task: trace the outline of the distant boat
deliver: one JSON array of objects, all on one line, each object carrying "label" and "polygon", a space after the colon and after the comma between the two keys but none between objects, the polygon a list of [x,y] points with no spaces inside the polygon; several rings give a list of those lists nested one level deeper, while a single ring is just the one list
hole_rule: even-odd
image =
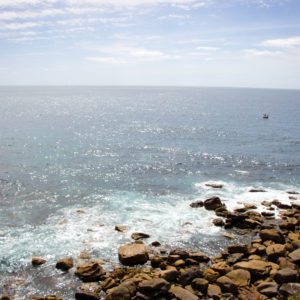
[{"label": "distant boat", "polygon": [[263,119],[269,119],[269,115],[267,114],[263,114]]}]

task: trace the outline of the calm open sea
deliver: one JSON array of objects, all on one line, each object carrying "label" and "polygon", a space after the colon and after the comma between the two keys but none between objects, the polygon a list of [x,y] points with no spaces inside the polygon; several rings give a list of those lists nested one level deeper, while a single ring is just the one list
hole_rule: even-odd
[{"label": "calm open sea", "polygon": [[[288,201],[287,190],[300,190],[300,91],[282,90],[208,88],[77,87],[0,87],[0,275],[0,286],[5,284],[14,275],[25,281],[14,289],[22,300],[26,293],[41,292],[57,292],[68,279],[53,278],[49,274],[57,274],[53,267],[56,259],[68,255],[76,256],[83,250],[91,251],[95,256],[117,262],[117,245],[130,241],[132,231],[148,232],[151,236],[148,242],[156,240],[171,246],[194,246],[206,252],[218,251],[223,244],[222,230],[212,225],[213,213],[204,210],[190,208],[189,203],[196,199],[204,199],[212,195],[219,195],[230,208],[247,202],[258,203],[262,200],[278,199]],[[32,255],[40,255],[48,258],[48,265],[32,273],[30,262]],[[125,235],[114,231],[115,224],[126,224],[130,230]],[[225,185],[223,189],[214,190],[205,186],[206,182],[219,182]],[[250,187],[265,188],[267,193],[248,193]],[[271,116],[268,120],[261,119],[264,112]]]}]

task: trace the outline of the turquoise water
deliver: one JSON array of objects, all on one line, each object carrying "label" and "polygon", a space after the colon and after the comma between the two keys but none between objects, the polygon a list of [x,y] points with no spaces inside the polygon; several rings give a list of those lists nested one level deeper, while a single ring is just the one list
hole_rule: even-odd
[{"label": "turquoise water", "polygon": [[[134,231],[144,231],[151,235],[149,241],[158,240],[168,245],[197,247],[206,252],[217,251],[225,242],[221,239],[222,230],[211,225],[212,213],[204,210],[192,210],[188,204],[195,199],[203,199],[211,195],[219,195],[230,208],[246,202],[258,203],[262,200],[278,199],[288,201],[287,190],[300,190],[300,91],[278,90],[206,88],[146,88],[122,87],[116,88],[80,87],[1,87],[0,92],[0,244],[0,271],[6,276],[19,272],[33,283],[37,276],[28,271],[31,255],[45,255],[52,264],[61,256],[78,254],[83,250],[90,250],[95,256],[115,262],[118,244],[130,241],[130,234]],[[126,224],[130,229],[124,236],[114,231],[115,224]],[[212,190],[204,185],[208,182],[221,182],[225,187],[220,190]],[[41,283],[31,284],[27,284],[27,292],[46,289]],[[254,194],[248,193],[251,186],[265,188],[268,193]],[[269,120],[262,120],[263,112],[270,115]]]}]

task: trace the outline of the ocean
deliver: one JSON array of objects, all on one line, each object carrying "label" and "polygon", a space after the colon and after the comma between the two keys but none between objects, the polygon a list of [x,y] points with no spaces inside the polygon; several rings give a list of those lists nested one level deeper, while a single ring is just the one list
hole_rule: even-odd
[{"label": "ocean", "polygon": [[[146,232],[151,236],[146,242],[159,241],[167,247],[190,247],[210,254],[219,252],[226,244],[222,228],[212,225],[213,213],[204,209],[193,209],[188,205],[193,201],[217,195],[230,208],[238,207],[246,203],[257,204],[260,210],[260,201],[278,199],[284,202],[290,201],[286,191],[300,191],[300,90],[288,90],[217,88],[126,87],[0,87],[0,292],[13,291],[18,299],[26,299],[26,295],[37,293],[55,293],[69,286],[63,297],[71,299],[73,280],[70,275],[61,275],[54,267],[56,260],[69,255],[75,257],[82,251],[90,251],[93,256],[106,260],[108,264],[117,264],[117,249],[119,245],[130,241],[132,231]],[[30,258],[35,255],[44,256],[49,263],[33,271]],[[129,231],[124,234],[115,231],[114,227],[119,224],[126,225]],[[223,185],[222,189],[209,188],[206,183],[219,183]],[[265,193],[249,193],[250,188],[264,188]],[[270,114],[268,120],[261,118],[264,113]]]}]

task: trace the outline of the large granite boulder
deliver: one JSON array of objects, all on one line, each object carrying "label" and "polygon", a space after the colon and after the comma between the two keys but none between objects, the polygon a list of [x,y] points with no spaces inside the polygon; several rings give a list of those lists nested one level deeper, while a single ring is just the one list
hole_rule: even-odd
[{"label": "large granite boulder", "polygon": [[219,197],[212,197],[204,201],[204,205],[205,209],[210,210],[216,210],[217,208],[222,207],[222,203]]},{"label": "large granite boulder", "polygon": [[100,280],[106,273],[105,271],[99,263],[95,262],[87,262],[79,265],[76,270],[75,273],[82,281],[87,282],[95,282]]},{"label": "large granite boulder", "polygon": [[123,245],[119,247],[118,251],[118,255],[120,262],[124,265],[132,266],[134,265],[143,264],[147,262],[149,258],[146,246],[142,243],[130,243],[132,244]]}]

